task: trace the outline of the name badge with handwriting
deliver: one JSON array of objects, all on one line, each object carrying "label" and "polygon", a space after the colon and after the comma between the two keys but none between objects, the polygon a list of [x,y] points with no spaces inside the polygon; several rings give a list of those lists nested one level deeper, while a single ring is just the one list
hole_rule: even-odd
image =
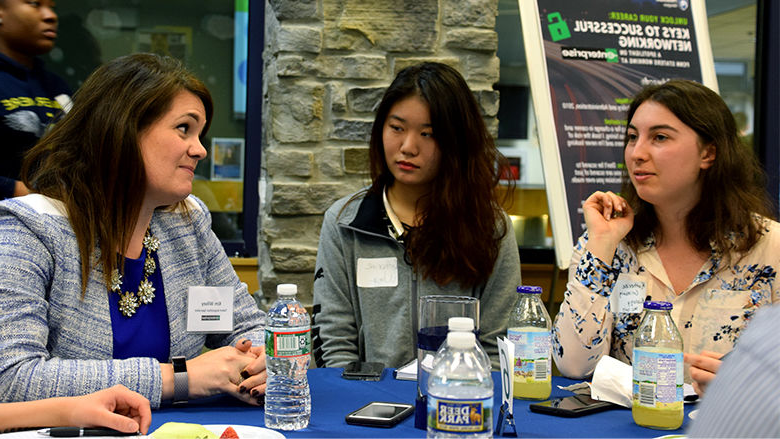
[{"label": "name badge with handwriting", "polygon": [[619,275],[610,297],[610,305],[613,313],[641,313],[643,309],[643,305],[646,294],[646,282],[640,276],[631,274],[624,273]]},{"label": "name badge with handwriting", "polygon": [[230,333],[233,329],[234,288],[230,286],[218,287],[192,286],[188,288],[187,309],[187,332],[200,333]]},{"label": "name badge with handwriting", "polygon": [[385,258],[358,258],[357,263],[357,286],[362,288],[395,287],[398,285],[398,277],[397,258],[393,257]]}]

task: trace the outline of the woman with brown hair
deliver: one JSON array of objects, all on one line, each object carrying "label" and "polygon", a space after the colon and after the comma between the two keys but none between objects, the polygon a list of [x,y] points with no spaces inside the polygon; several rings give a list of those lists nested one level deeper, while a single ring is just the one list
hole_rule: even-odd
[{"label": "woman with brown hair", "polygon": [[[75,96],[73,109],[46,134],[26,158],[22,178],[33,194],[0,202],[0,361],[0,398],[6,402],[85,394],[120,383],[145,396],[155,408],[164,400],[180,401],[225,392],[251,403],[261,402],[265,384],[264,327],[264,316],[236,275],[218,239],[211,230],[209,213],[204,204],[190,195],[196,164],[207,155],[201,141],[212,119],[213,105],[208,89],[176,60],[149,54],[135,54],[111,60],[92,73]],[[188,331],[188,313],[196,304],[189,289],[199,286],[226,286],[231,290],[232,324],[226,334]],[[214,350],[201,354],[204,345]]]},{"label": "woman with brown hair", "polygon": [[[758,307],[780,301],[780,289],[776,277],[780,261],[780,225],[772,220],[767,195],[761,181],[762,172],[751,150],[741,142],[733,116],[723,100],[713,91],[693,81],[675,80],[645,88],[634,99],[628,110],[624,155],[627,174],[621,194],[596,192],[583,203],[587,231],[576,244],[569,273],[568,289],[553,329],[553,354],[559,369],[565,376],[580,377],[590,375],[603,354],[631,363],[634,333],[640,321],[642,300],[668,301],[673,304],[672,316],[682,335],[686,360],[691,366],[685,377],[700,392],[717,370],[721,355],[731,350],[740,333]],[[623,288],[625,281],[644,286],[642,290]],[[620,297],[633,294],[634,309]]]},{"label": "woman with brown hair", "polygon": [[480,299],[480,339],[497,364],[496,336],[504,332],[520,278],[519,254],[511,224],[496,198],[495,191],[498,180],[499,154],[486,128],[474,96],[459,73],[450,67],[437,63],[423,63],[400,71],[380,102],[372,129],[369,154],[372,183],[370,187],[336,202],[326,213],[320,237],[314,286],[313,347],[317,364],[338,367],[356,360],[381,362],[390,367],[398,367],[416,357],[416,309],[418,296],[437,294],[472,296]]}]

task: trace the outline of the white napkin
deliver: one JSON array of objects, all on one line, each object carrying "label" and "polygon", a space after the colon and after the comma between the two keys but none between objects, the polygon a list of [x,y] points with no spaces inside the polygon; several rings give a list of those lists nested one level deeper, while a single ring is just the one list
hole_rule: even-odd
[{"label": "white napkin", "polygon": [[631,366],[616,359],[608,356],[603,356],[597,364],[593,376],[591,386],[591,397],[594,399],[608,401],[629,408],[632,406],[632,390],[633,370]]},{"label": "white napkin", "polygon": [[570,391],[578,395],[585,395],[590,396],[591,394],[590,383],[586,382],[581,382],[579,383],[572,384],[568,386],[562,386],[560,385],[556,386],[560,389]]}]

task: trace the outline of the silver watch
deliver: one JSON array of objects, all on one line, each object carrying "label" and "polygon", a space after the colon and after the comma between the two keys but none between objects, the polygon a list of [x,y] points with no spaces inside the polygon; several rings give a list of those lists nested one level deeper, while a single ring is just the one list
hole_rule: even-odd
[{"label": "silver watch", "polygon": [[180,356],[171,358],[174,372],[174,387],[173,404],[182,404],[187,402],[189,397],[189,387],[186,361],[186,357]]}]

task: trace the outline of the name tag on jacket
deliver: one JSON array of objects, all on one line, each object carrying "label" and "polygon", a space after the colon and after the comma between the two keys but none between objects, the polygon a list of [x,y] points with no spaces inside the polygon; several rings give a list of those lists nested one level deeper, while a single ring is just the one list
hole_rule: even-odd
[{"label": "name tag on jacket", "polygon": [[234,288],[230,286],[218,287],[190,286],[188,290],[187,310],[187,332],[196,333],[230,333],[233,329]]},{"label": "name tag on jacket", "polygon": [[358,258],[357,263],[357,286],[362,288],[395,287],[398,285],[398,277],[397,258],[393,257],[385,258]]}]

